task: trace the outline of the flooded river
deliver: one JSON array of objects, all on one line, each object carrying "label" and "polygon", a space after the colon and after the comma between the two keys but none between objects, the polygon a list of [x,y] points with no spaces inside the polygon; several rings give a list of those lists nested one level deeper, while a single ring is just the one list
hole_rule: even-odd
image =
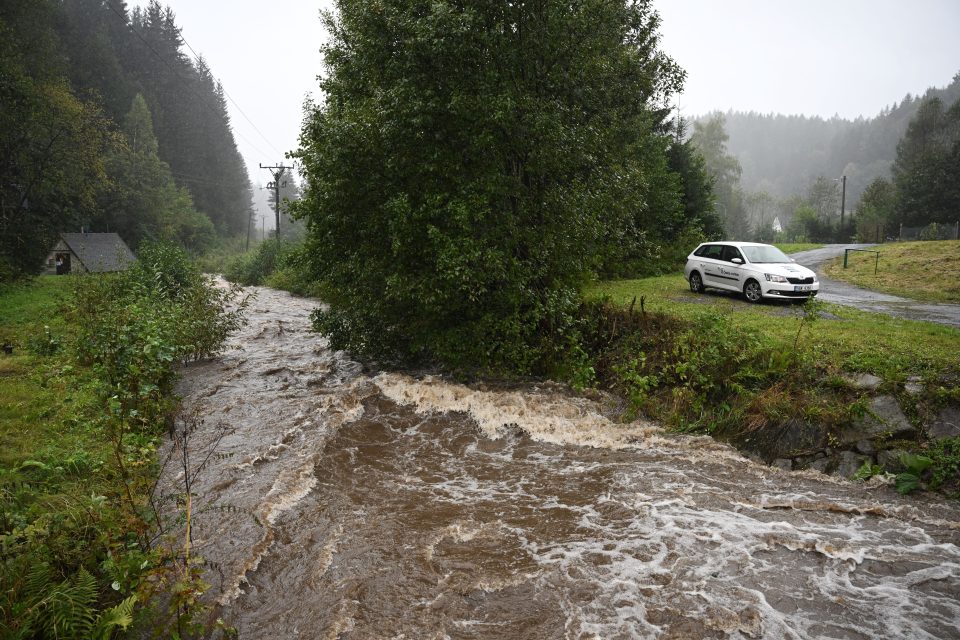
[{"label": "flooded river", "polygon": [[[616,424],[604,417],[603,407],[547,384],[516,389],[466,387],[435,378],[418,379],[398,373],[369,374],[308,329],[313,302],[259,288],[247,324],[223,358],[187,368],[180,392],[205,420],[191,441],[196,461],[211,454],[194,490],[200,503],[194,531],[195,545],[211,565],[207,576],[224,618],[238,628],[241,638],[519,638],[959,638],[960,630],[960,509],[931,500],[901,498],[889,488],[858,485],[808,472],[796,475],[758,465],[708,438],[674,437],[647,423]],[[221,427],[225,434],[210,451]]]}]

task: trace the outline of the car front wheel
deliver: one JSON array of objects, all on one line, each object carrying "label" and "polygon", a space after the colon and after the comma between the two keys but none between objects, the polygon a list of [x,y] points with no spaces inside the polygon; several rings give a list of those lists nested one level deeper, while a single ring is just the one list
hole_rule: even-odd
[{"label": "car front wheel", "polygon": [[695,293],[704,293],[704,288],[702,279],[699,273],[694,271],[690,274],[689,281],[690,290]]},{"label": "car front wheel", "polygon": [[762,299],[762,290],[760,284],[754,280],[749,280],[746,284],[743,291],[745,297],[748,302],[755,303],[759,303]]}]

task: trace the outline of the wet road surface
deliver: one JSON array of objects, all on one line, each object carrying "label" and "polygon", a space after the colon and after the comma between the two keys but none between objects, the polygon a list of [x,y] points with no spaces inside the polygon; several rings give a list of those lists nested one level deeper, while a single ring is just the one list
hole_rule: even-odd
[{"label": "wet road surface", "polygon": [[863,244],[835,244],[822,247],[818,249],[791,254],[792,258],[798,263],[816,271],[820,282],[820,291],[818,298],[832,303],[856,307],[863,310],[887,314],[896,317],[934,322],[960,328],[960,305],[956,304],[928,303],[916,301],[865,289],[829,278],[823,275],[822,268],[824,264],[843,254],[845,249],[850,248],[868,249],[875,245]]},{"label": "wet road surface", "polygon": [[[207,460],[195,486],[194,548],[210,563],[206,577],[223,616],[245,638],[613,639],[622,638],[960,638],[960,508],[928,497],[905,499],[886,486],[854,484],[810,472],[792,474],[754,463],[709,438],[673,436],[646,422],[610,422],[602,402],[572,396],[550,383],[513,388],[458,385],[440,378],[366,372],[309,330],[309,314],[316,303],[260,288],[248,322],[224,357],[187,368],[180,391],[203,420],[192,438],[193,460]],[[171,467],[162,481],[167,492],[177,492],[178,474]]]}]

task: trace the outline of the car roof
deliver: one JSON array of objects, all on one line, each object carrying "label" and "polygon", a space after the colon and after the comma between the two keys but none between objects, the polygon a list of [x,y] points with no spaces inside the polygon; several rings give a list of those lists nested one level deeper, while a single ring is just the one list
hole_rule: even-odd
[{"label": "car roof", "polygon": [[754,246],[773,246],[768,244],[762,243],[751,242],[735,241],[731,241],[722,240],[718,241],[713,241],[701,243],[702,244],[698,246],[720,244],[724,245],[728,245],[737,247]]}]

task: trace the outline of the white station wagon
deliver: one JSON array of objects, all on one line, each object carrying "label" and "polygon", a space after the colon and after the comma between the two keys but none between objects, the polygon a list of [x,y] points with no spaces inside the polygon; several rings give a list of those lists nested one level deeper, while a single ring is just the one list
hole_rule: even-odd
[{"label": "white station wagon", "polygon": [[819,292],[819,282],[815,273],[807,268],[797,264],[783,252],[771,245],[745,242],[710,242],[699,245],[695,251],[688,256],[684,272],[692,292],[700,293],[709,288],[740,292],[750,302],[760,302],[762,298],[809,299]]}]

